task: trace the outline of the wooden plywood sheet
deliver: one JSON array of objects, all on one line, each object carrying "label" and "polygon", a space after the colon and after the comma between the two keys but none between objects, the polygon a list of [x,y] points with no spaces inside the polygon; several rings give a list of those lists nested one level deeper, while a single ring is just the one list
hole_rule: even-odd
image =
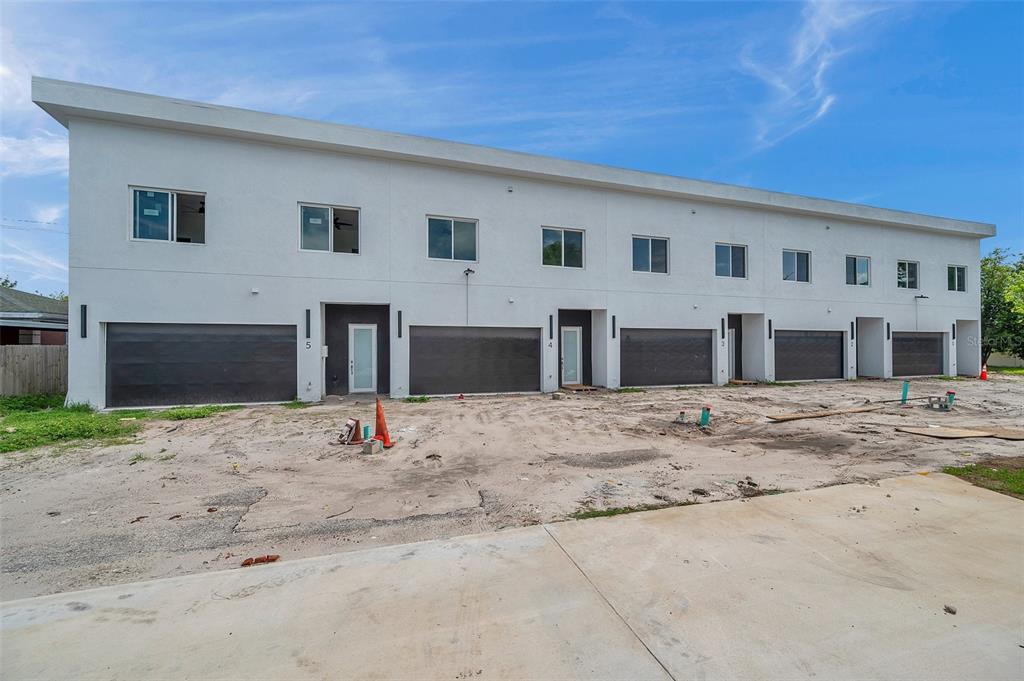
[{"label": "wooden plywood sheet", "polygon": [[1000,439],[1019,441],[1024,441],[1024,429],[992,426],[968,426],[969,429],[982,431],[991,433],[993,437]]}]

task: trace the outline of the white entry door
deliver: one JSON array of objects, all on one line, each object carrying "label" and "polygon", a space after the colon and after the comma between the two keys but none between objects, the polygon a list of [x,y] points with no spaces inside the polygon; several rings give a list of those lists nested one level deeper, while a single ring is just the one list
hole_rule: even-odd
[{"label": "white entry door", "polygon": [[562,369],[561,384],[582,384],[582,327],[561,327],[561,359]]},{"label": "white entry door", "polygon": [[350,393],[368,392],[375,393],[377,389],[377,324],[349,324],[349,379],[348,384]]}]

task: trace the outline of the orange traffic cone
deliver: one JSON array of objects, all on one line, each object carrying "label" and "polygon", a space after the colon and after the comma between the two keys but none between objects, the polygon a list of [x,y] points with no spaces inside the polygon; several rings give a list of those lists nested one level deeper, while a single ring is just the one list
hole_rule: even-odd
[{"label": "orange traffic cone", "polygon": [[983,364],[980,376],[980,380],[988,380],[987,364]]},{"label": "orange traffic cone", "polygon": [[387,428],[383,407],[380,398],[376,399],[376,414],[375,433],[372,439],[381,441],[385,449],[392,447],[394,443],[391,440]]}]

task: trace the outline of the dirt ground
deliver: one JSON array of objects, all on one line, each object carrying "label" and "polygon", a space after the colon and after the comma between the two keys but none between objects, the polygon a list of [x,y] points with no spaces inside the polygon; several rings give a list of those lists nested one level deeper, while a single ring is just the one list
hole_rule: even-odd
[{"label": "dirt ground", "polygon": [[[383,454],[365,456],[356,448],[332,445],[349,415],[373,423],[373,403],[366,399],[347,399],[302,409],[261,406],[183,422],[147,421],[133,444],[47,447],[0,457],[0,596],[2,600],[234,567],[249,555],[280,554],[282,560],[560,520],[579,510],[720,500],[767,491],[804,489],[937,470],[943,466],[1020,455],[1024,442],[983,438],[944,440],[895,432],[896,425],[1021,426],[1024,422],[1024,377],[996,376],[989,380],[918,379],[911,382],[911,397],[957,392],[956,409],[950,413],[932,412],[917,402],[908,407],[888,403],[881,411],[779,423],[770,422],[765,415],[807,410],[850,407],[899,398],[900,381],[865,381],[571,394],[560,400],[544,395],[435,399],[426,403],[384,402],[390,431],[401,442]],[[706,434],[691,424],[704,404],[712,406],[712,428]],[[672,423],[685,410],[687,425]]]}]

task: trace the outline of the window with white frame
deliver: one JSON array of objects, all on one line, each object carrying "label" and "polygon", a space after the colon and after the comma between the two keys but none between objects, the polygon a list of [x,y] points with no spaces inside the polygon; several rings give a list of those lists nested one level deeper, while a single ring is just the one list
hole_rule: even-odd
[{"label": "window with white frame", "polygon": [[966,292],[966,266],[959,266],[951,265],[947,267],[948,290],[958,292]]},{"label": "window with white frame", "polygon": [[907,289],[919,289],[919,263],[914,261],[905,261],[901,260],[897,262],[897,287]]},{"label": "window with white frame", "polygon": [[359,254],[359,224],[360,212],[358,208],[332,206],[312,204],[300,204],[300,249],[306,250],[355,254]]},{"label": "window with white frame", "polygon": [[632,268],[634,272],[668,273],[668,239],[664,238],[641,236],[632,236]]},{"label": "window with white frame", "polygon": [[459,261],[477,261],[477,221],[457,218],[433,217],[428,217],[428,258],[443,259]]},{"label": "window with white frame", "polygon": [[726,244],[715,244],[715,275],[721,277],[746,278],[746,246],[742,245]]},{"label": "window with white frame", "polygon": [[810,252],[791,250],[783,250],[782,258],[783,272],[783,280],[788,281],[810,283]]},{"label": "window with white frame", "polygon": [[132,239],[184,243],[205,243],[205,195],[201,194],[142,188],[132,188]]},{"label": "window with white frame", "polygon": [[584,261],[584,232],[580,230],[564,229],[560,228],[542,227],[542,261],[543,265],[576,268],[582,268]]},{"label": "window with white frame", "polygon": [[846,281],[847,285],[870,286],[870,258],[863,256],[846,256]]}]

